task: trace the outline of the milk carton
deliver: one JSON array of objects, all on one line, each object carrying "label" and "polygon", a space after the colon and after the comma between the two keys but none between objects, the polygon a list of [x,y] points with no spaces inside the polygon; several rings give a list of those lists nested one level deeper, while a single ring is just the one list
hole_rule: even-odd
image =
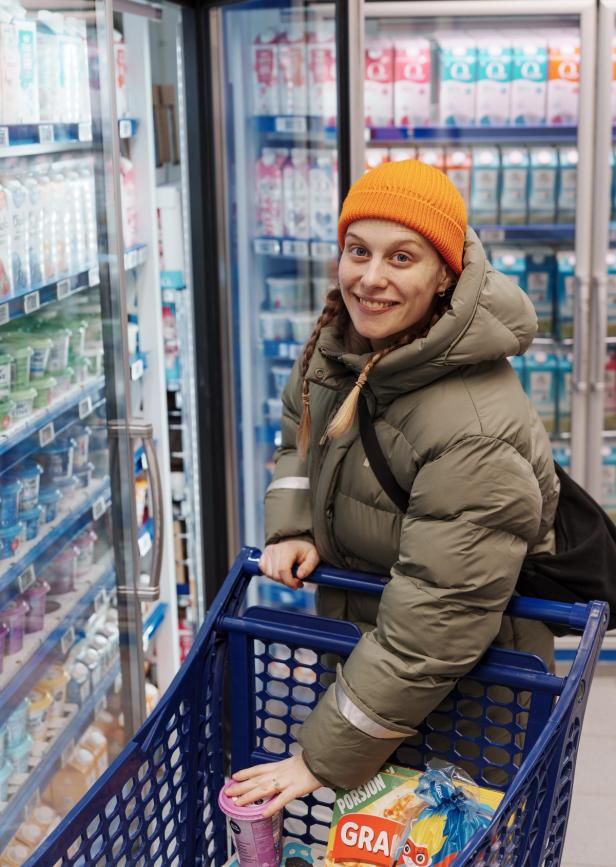
[{"label": "milk carton", "polygon": [[556,261],[553,251],[549,248],[538,247],[527,249],[526,254],[526,290],[534,306],[538,320],[538,335],[549,336],[555,334],[554,309],[556,286]]},{"label": "milk carton", "polygon": [[472,221],[476,224],[493,224],[498,222],[500,163],[500,155],[497,147],[477,147],[472,149],[471,201],[470,210]]},{"label": "milk carton", "polygon": [[495,269],[508,276],[518,285],[524,290],[526,290],[526,263],[524,251],[513,248],[492,248],[490,259]]},{"label": "milk carton", "polygon": [[288,159],[285,163],[282,170],[283,192],[283,220],[285,237],[304,239],[310,238],[309,164],[308,160],[309,154],[308,149],[293,148]]},{"label": "milk carton", "polygon": [[255,167],[256,181],[256,216],[257,220],[256,233],[262,236],[275,236],[279,237],[284,234],[282,208],[283,197],[282,176],[282,160],[280,154],[274,149],[264,147],[262,154]]},{"label": "milk carton", "polygon": [[76,19],[74,24],[75,32],[78,42],[78,63],[77,70],[79,101],[79,117],[81,121],[89,122],[91,118],[90,82],[89,65],[89,55],[87,39],[87,30],[85,20],[81,19]]},{"label": "milk carton", "polygon": [[126,83],[126,46],[122,34],[118,31],[114,31],[114,59],[115,81],[115,88],[117,115],[121,118],[129,116],[127,88]]},{"label": "milk carton", "polygon": [[417,157],[417,150],[413,147],[395,147],[389,149],[389,159],[393,162],[405,160],[416,159]]},{"label": "milk carton", "polygon": [[576,207],[577,175],[578,152],[576,147],[568,146],[560,146],[558,150],[559,172],[557,211],[557,221],[561,223],[575,223]]},{"label": "milk carton", "polygon": [[0,8],[0,79],[1,83],[0,94],[0,123],[5,124],[17,124],[20,113],[19,98],[19,81],[20,67],[17,43],[17,32],[9,12]]},{"label": "milk carton", "polygon": [[556,316],[557,335],[562,339],[573,337],[575,288],[576,284],[575,271],[575,255],[573,251],[559,251],[555,254],[557,259]]},{"label": "milk carton", "polygon": [[568,352],[561,354],[558,358],[558,429],[561,434],[571,432],[571,427],[572,385],[572,376],[573,366],[572,353]]},{"label": "milk carton", "polygon": [[546,123],[546,112],[548,69],[548,56],[547,39],[538,36],[522,34],[513,37],[513,77],[511,89],[511,106],[510,110],[512,123],[526,125],[538,125]]},{"label": "milk carton", "polygon": [[9,208],[12,238],[12,274],[13,288],[16,295],[29,289],[31,284],[29,257],[29,218],[28,195],[25,187],[15,177],[6,177],[2,183],[7,193]]},{"label": "milk carton", "polygon": [[[82,207],[81,186],[81,179],[78,172],[73,169],[65,173],[67,184],[68,200],[72,215],[73,231],[71,249],[72,260],[75,264],[75,270],[82,270],[87,263],[86,250],[88,243],[88,228],[85,214]],[[125,238],[125,246],[134,246],[130,243],[127,243]]]},{"label": "milk carton", "polygon": [[446,172],[449,178],[463,197],[467,211],[470,205],[471,193],[471,181],[472,161],[470,149],[460,148],[447,149],[445,158]]},{"label": "milk carton", "polygon": [[366,171],[377,167],[390,160],[389,150],[387,148],[377,147],[365,147],[365,167]]},{"label": "milk carton", "polygon": [[52,281],[58,274],[57,258],[58,244],[57,236],[58,230],[58,216],[56,205],[55,188],[49,176],[42,170],[36,173],[39,189],[41,200],[41,210],[43,217],[43,261],[42,268],[46,282]]},{"label": "milk carton", "polygon": [[253,115],[277,115],[281,113],[280,106],[279,75],[278,46],[279,36],[274,30],[270,29],[257,35],[252,46],[252,89]]},{"label": "milk carton", "polygon": [[438,49],[440,78],[439,101],[439,116],[441,124],[459,126],[475,124],[476,115],[477,61],[477,49],[474,41],[468,34],[440,37]]},{"label": "milk carton", "polygon": [[431,110],[431,98],[432,80],[431,47],[428,39],[419,38],[396,42],[394,49],[394,124],[399,127],[422,126],[430,125],[432,117]]},{"label": "milk carton", "polygon": [[8,8],[0,8],[0,53],[2,69],[0,73],[2,82],[0,98],[0,112],[2,123],[9,124],[20,124],[39,123],[38,79],[36,49],[36,23],[20,17],[12,19],[12,6],[10,12]]},{"label": "milk carton", "polygon": [[75,264],[72,260],[73,213],[69,205],[67,185],[63,173],[56,168],[52,168],[49,176],[53,199],[53,209],[55,213],[55,257],[57,276],[73,272]]},{"label": "milk carton", "polygon": [[44,11],[39,11],[36,32],[36,44],[37,48],[40,121],[44,123],[55,122],[61,117],[62,109],[62,89],[60,43],[60,34],[63,29],[63,20],[61,15]]},{"label": "milk carton", "polygon": [[527,219],[527,200],[529,165],[529,157],[527,147],[504,147],[501,151],[501,177],[500,216],[501,222],[505,224],[524,224]]},{"label": "milk carton", "polygon": [[513,55],[511,41],[493,36],[483,36],[477,39],[478,54],[477,65],[476,122],[483,125],[504,125],[510,123],[510,110],[513,69]]},{"label": "milk carton", "polygon": [[5,300],[13,295],[12,260],[12,224],[9,203],[9,193],[2,187],[0,187],[0,299]]},{"label": "milk carton", "polygon": [[95,195],[95,179],[91,164],[90,166],[81,166],[79,170],[81,195],[82,203],[81,202],[82,211],[86,225],[86,262],[91,265],[97,262],[98,254],[97,223]]},{"label": "milk carton", "polygon": [[550,433],[556,429],[557,383],[558,360],[554,353],[536,352],[527,354],[525,363],[526,367],[527,392],[546,430]]},{"label": "milk carton", "polygon": [[530,223],[554,223],[556,219],[557,185],[558,175],[558,158],[556,148],[550,146],[530,147],[530,170],[528,200],[528,219]]},{"label": "milk carton", "polygon": [[366,41],[365,54],[365,74],[364,91],[365,125],[369,127],[385,127],[392,126],[394,121],[393,102],[394,68],[394,57],[393,46],[387,39],[374,39]]},{"label": "milk carton", "polygon": [[307,53],[306,36],[303,24],[290,24],[280,37],[278,47],[279,82],[280,96],[280,110],[283,115],[308,115]]},{"label": "milk carton", "polygon": [[337,217],[338,193],[334,170],[334,160],[330,151],[316,151],[311,156],[309,170],[310,224],[309,234],[311,238],[326,241],[335,241],[337,232]]},{"label": "milk carton", "polygon": [[135,246],[138,241],[138,218],[137,195],[134,166],[131,160],[121,157],[120,162],[121,197],[123,237],[125,249]]},{"label": "milk carton", "polygon": [[81,44],[77,34],[78,28],[74,18],[66,17],[64,21],[64,29],[60,39],[60,48],[63,88],[63,104],[62,121],[69,123],[74,123],[80,121],[80,91]]},{"label": "milk carton", "polygon": [[580,38],[575,32],[564,32],[550,37],[548,45],[549,55],[549,66],[547,96],[547,124],[576,124],[578,117],[579,87],[580,73]]},{"label": "milk carton", "polygon": [[421,161],[427,164],[435,167],[442,171],[445,171],[445,152],[443,147],[420,147],[417,151],[417,158]]},{"label": "milk carton", "polygon": [[616,336],[616,251],[609,250],[606,255],[607,279],[607,336]]},{"label": "milk carton", "polygon": [[308,55],[308,104],[310,115],[322,118],[324,127],[335,127],[337,123],[337,82],[335,25],[333,21],[326,20],[319,23],[315,31],[309,34],[307,49]]},{"label": "milk carton", "polygon": [[46,264],[46,252],[44,242],[44,218],[42,207],[41,189],[36,176],[31,174],[23,178],[23,184],[27,194],[28,206],[28,231],[30,276],[32,287],[48,282],[50,276],[43,270]]}]

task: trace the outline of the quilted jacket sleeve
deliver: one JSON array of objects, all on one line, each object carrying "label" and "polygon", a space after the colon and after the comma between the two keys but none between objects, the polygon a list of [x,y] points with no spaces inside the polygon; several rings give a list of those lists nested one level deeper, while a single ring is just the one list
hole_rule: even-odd
[{"label": "quilted jacket sleeve", "polygon": [[472,668],[499,632],[503,611],[511,597],[529,540],[535,539],[539,526],[542,502],[541,493],[530,464],[510,445],[499,439],[469,435],[421,467],[415,479],[401,533],[399,555],[381,599],[376,629],[363,635],[338,676],[300,729],[299,738],[308,766],[321,781],[334,786],[355,787],[373,776],[407,735],[438,705],[459,679]]},{"label": "quilted jacket sleeve", "polygon": [[300,456],[296,447],[296,436],[302,409],[301,382],[298,362],[292,371],[282,396],[283,410],[281,433],[281,444],[274,456],[276,466],[273,479],[266,492],[265,501],[265,536],[266,544],[274,543],[286,538],[304,538],[312,541],[312,522],[310,492],[306,458]]}]

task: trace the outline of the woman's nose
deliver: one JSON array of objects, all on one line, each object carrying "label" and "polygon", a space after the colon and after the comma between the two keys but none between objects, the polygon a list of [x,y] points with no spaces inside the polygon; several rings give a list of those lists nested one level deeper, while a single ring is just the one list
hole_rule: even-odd
[{"label": "woman's nose", "polygon": [[374,257],[369,261],[362,277],[362,283],[365,288],[386,288],[387,280],[385,265],[380,259]]}]

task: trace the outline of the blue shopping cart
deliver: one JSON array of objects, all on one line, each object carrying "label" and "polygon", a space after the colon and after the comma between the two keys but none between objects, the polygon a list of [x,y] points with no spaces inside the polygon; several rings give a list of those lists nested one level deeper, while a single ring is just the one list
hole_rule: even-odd
[{"label": "blue shopping cart", "polygon": [[[198,635],[188,659],[155,710],[110,768],[24,865],[86,867],[220,867],[228,857],[225,819],[216,805],[225,774],[224,715],[230,711],[232,768],[284,757],[293,751],[296,731],[331,681],[333,658],[348,655],[360,636],[355,625],[300,613],[246,606],[246,593],[251,578],[258,574],[258,550],[242,549]],[[506,792],[489,828],[478,832],[450,866],[556,867],[560,862],[568,818],[577,750],[588,693],[607,620],[607,604],[569,605],[515,597],[507,610],[512,615],[567,626],[583,633],[574,662],[566,679],[548,673],[542,660],[530,654],[492,648],[394,757],[398,763],[420,768],[435,756],[470,768],[476,781]],[[307,844],[326,842],[334,793],[321,789],[288,807],[285,818],[285,833]],[[313,577],[317,584],[379,594],[387,579],[323,567]]]}]

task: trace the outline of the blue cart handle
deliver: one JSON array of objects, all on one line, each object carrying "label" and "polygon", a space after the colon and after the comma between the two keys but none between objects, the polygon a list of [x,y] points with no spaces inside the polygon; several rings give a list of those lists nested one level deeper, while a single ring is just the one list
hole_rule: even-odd
[{"label": "blue cart handle", "polygon": [[[507,606],[506,613],[511,616],[564,626],[583,632],[590,615],[590,604],[566,603],[528,597],[514,596]],[[372,593],[381,593],[391,577],[354,571],[338,569],[327,565],[320,565],[304,580],[321,585],[340,589]],[[260,575],[259,562],[261,552],[256,549],[252,549],[244,564],[245,571],[251,575]]]}]

